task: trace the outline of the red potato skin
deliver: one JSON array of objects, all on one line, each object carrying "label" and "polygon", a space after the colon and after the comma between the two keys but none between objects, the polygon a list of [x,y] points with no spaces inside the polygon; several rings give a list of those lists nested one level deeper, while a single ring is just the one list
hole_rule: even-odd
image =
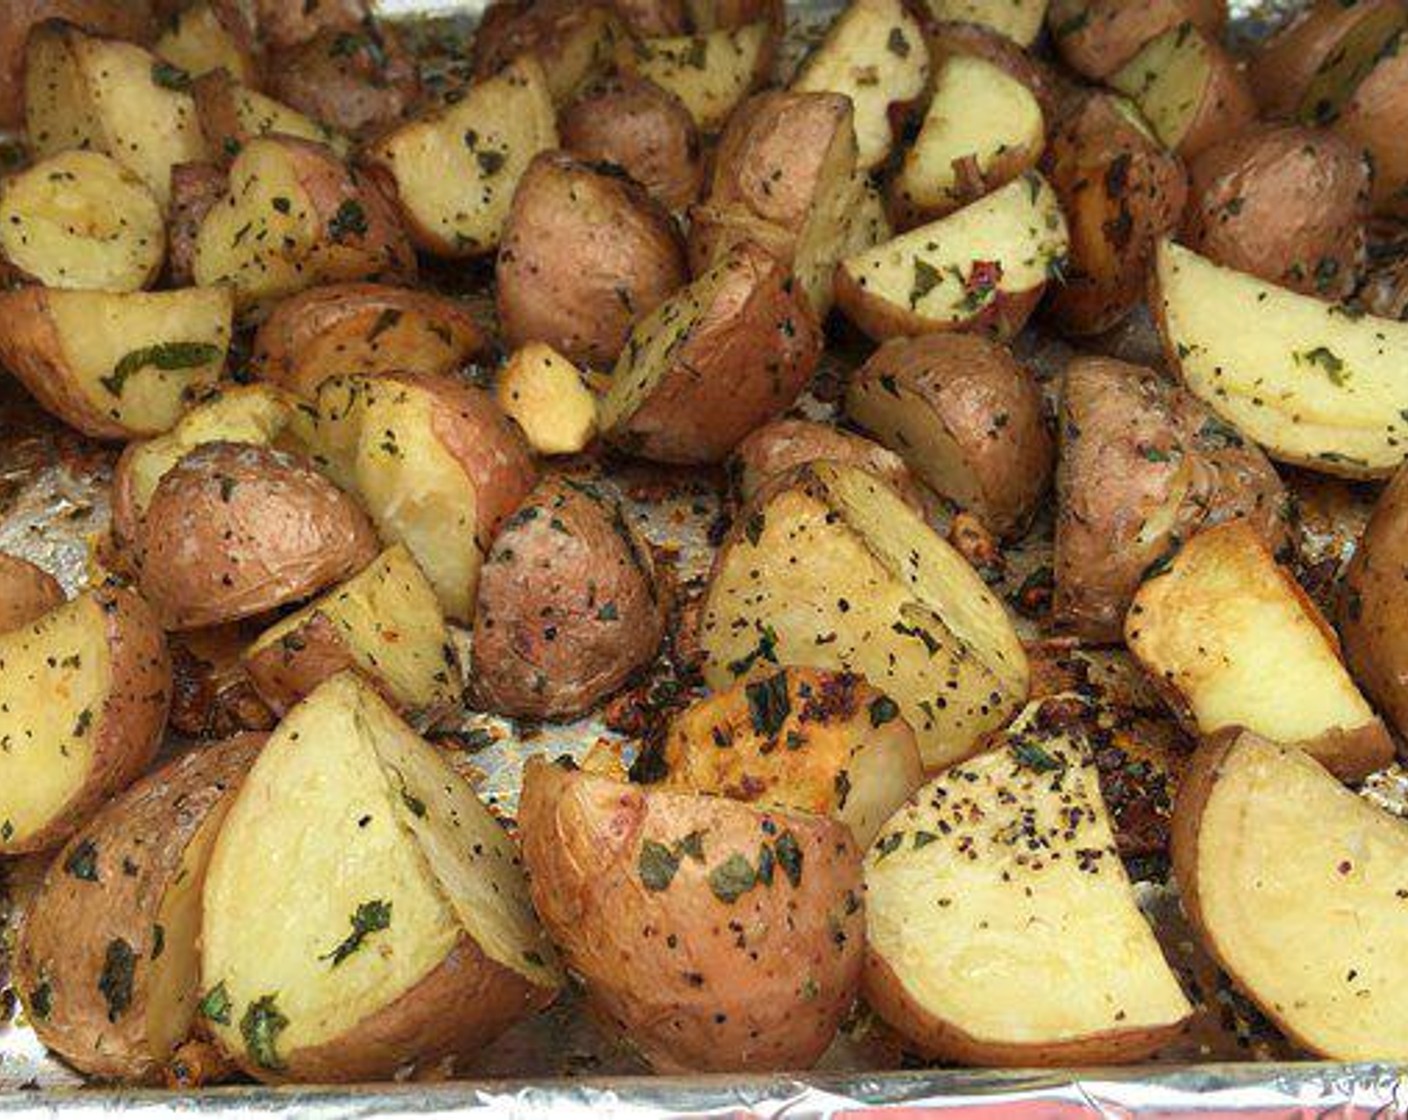
[{"label": "red potato skin", "polygon": [[835,301],[848,318],[874,341],[883,342],[892,339],[950,331],[968,331],[985,333],[1000,339],[1008,339],[1020,332],[1036,309],[1048,287],[1044,280],[1034,288],[1020,292],[1000,291],[973,317],[960,323],[932,320],[908,308],[871,293],[839,261],[835,274]]},{"label": "red potato skin", "polygon": [[1210,70],[1199,109],[1176,147],[1177,153],[1186,160],[1190,160],[1206,149],[1246,131],[1256,119],[1257,107],[1244,73],[1234,58],[1214,39],[1209,39]]},{"label": "red potato skin", "polygon": [[47,613],[65,602],[64,590],[55,579],[44,570],[24,559],[0,552],[0,634],[11,632],[31,624]]},{"label": "red potato skin", "polygon": [[1372,210],[1375,214],[1408,220],[1408,138],[1404,134],[1404,122],[1408,120],[1408,31],[1399,35],[1397,53],[1382,58],[1353,94],[1334,125],[1335,132],[1368,153],[1373,162]]},{"label": "red potato skin", "polygon": [[1063,3],[1058,0],[1048,10],[1048,19],[1056,47],[1062,59],[1077,72],[1092,80],[1107,78],[1131,60],[1146,43],[1187,20],[1213,39],[1220,37],[1228,16],[1226,0],[1081,0]]},{"label": "red potato skin", "polygon": [[367,0],[317,0],[313,3],[284,0],[255,0],[256,20],[261,38],[269,48],[276,50],[294,47],[329,29],[352,31],[359,29],[373,16]]},{"label": "red potato skin", "polygon": [[168,247],[166,265],[167,278],[173,287],[190,286],[193,282],[193,262],[195,246],[201,223],[227,191],[228,177],[224,169],[212,163],[183,163],[172,167],[170,200],[168,206]]},{"label": "red potato skin", "polygon": [[670,37],[686,34],[690,29],[690,21],[683,0],[611,0],[611,6],[631,33],[638,37]]}]

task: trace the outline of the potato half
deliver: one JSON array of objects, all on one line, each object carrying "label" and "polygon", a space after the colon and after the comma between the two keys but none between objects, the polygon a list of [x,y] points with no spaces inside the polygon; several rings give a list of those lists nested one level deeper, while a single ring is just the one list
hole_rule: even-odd
[{"label": "potato half", "polygon": [[425,252],[444,257],[465,258],[491,253],[497,246],[519,178],[537,153],[558,146],[555,116],[547,79],[538,61],[526,55],[469,88],[459,100],[423,114],[394,129],[369,146],[364,158],[388,171],[395,184],[398,202],[414,243]]},{"label": "potato half", "polygon": [[1245,731],[1231,732],[1204,745],[1195,756],[1176,804],[1173,840],[1174,868],[1183,904],[1204,945],[1245,994],[1294,1042],[1315,1054],[1338,1061],[1402,1061],[1408,1052],[1408,1010],[1401,996],[1406,958],[1395,950],[1408,939],[1404,868],[1408,860],[1408,830],[1400,821],[1349,792],[1313,758]]},{"label": "potato half", "polygon": [[702,132],[718,132],[747,95],[766,80],[771,70],[774,52],[773,28],[764,20],[692,35],[619,41],[616,47],[615,64],[619,71],[654,83],[680,99]]},{"label": "potato half", "polygon": [[1376,478],[1390,476],[1408,453],[1408,384],[1401,372],[1408,360],[1408,324],[1383,319],[1283,289],[1247,274],[1219,266],[1189,250],[1165,240],[1157,250],[1151,304],[1171,367],[1178,370],[1187,388],[1261,446],[1275,459],[1350,478]]},{"label": "potato half", "polygon": [[285,718],[261,752],[221,826],[205,879],[201,933],[202,1013],[217,1041],[249,1073],[265,1081],[369,1081],[470,1057],[505,1028],[553,999],[561,980],[550,946],[533,913],[514,844],[466,783],[433,747],[415,735],[364,681],[343,673],[324,684]]},{"label": "potato half", "polygon": [[320,0],[316,3],[289,4],[284,0],[253,0],[253,8],[260,33],[268,47],[278,49],[293,46],[306,41],[327,28],[351,31],[361,28],[373,12],[367,0]]},{"label": "potato half", "polygon": [[408,112],[418,107],[422,91],[418,59],[406,48],[395,24],[370,20],[354,31],[326,29],[297,46],[273,52],[269,61],[266,87],[271,96],[339,132],[358,139],[372,138],[401,123]]},{"label": "potato half", "polygon": [[136,779],[152,761],[161,737],[170,701],[171,671],[162,630],[149,607],[135,594],[124,589],[104,588],[84,593],[18,629],[0,635],[0,831],[0,856],[42,850],[65,841],[95,809]]},{"label": "potato half", "polygon": [[0,361],[46,409],[86,435],[101,439],[122,439],[155,435],[171,429],[196,393],[220,377],[231,338],[233,312],[230,292],[217,288],[189,288],[157,293],[118,293],[67,291],[34,287],[0,293]]},{"label": "potato half", "polygon": [[1356,780],[1389,763],[1394,755],[1393,741],[1356,686],[1342,662],[1335,634],[1293,578],[1279,567],[1251,527],[1239,522],[1207,529],[1194,536],[1164,567],[1149,576],[1134,598],[1125,622],[1126,643],[1188,724],[1202,736],[1238,726],[1283,743],[1298,746],[1345,779]]},{"label": "potato half", "polygon": [[1080,699],[1066,694],[1030,706],[987,752],[955,766],[918,791],[882,828],[866,857],[867,923],[866,999],[883,1018],[928,1056],[988,1066],[1060,1065],[1138,1060],[1175,1039],[1193,1012],[1138,905],[1116,847]]},{"label": "potato half", "polygon": [[535,904],[570,968],[584,979],[590,1001],[601,1018],[660,1071],[764,1071],[807,1068],[822,1055],[855,997],[863,948],[863,911],[858,850],[844,825],[821,817],[767,810],[724,798],[630,785],[534,759],[527,764],[519,813],[520,831]]},{"label": "potato half", "polygon": [[141,1082],[158,1081],[174,1049],[190,1038],[200,995],[198,949],[201,891],[211,848],[234,793],[257,756],[265,737],[247,735],[194,751],[146,777],[108,804],[57,854],[37,895],[31,900],[16,948],[14,983],[39,1040],[83,1072],[99,1078]]},{"label": "potato half", "polygon": [[531,57],[540,65],[555,106],[569,101],[582,87],[608,70],[617,43],[630,37],[620,20],[619,4],[595,0],[510,0],[489,6],[477,27],[472,46],[473,73],[479,79],[490,79],[523,58]]},{"label": "potato half", "polygon": [[514,352],[500,372],[495,388],[496,398],[503,412],[518,425],[533,451],[544,456],[577,454],[585,449],[596,436],[598,428],[598,400],[581,371],[570,361],[544,343],[531,343]]},{"label": "potato half", "polygon": [[224,70],[240,82],[253,85],[259,82],[262,56],[252,11],[240,0],[197,0],[188,6],[173,13],[163,33],[153,47],[155,54],[194,77],[213,71]]},{"label": "potato half", "polygon": [[0,634],[5,634],[29,625],[65,602],[63,589],[50,573],[25,559],[5,553],[0,553]]},{"label": "potato half", "polygon": [[759,668],[748,678],[693,704],[670,720],[661,755],[664,787],[710,793],[765,806],[830,816],[847,825],[859,846],[868,847],[883,823],[924,780],[915,736],[895,702],[854,674],[796,667],[779,669]]},{"label": "potato half", "polygon": [[1027,697],[1029,664],[1005,608],[968,564],[883,482],[858,467],[818,461],[766,488],[739,517],[718,555],[706,594],[701,630],[705,680],[720,690],[751,670],[768,665],[796,665],[856,672],[893,699],[917,734],[924,765],[932,770],[973,753],[986,733],[1002,726]]},{"label": "potato half", "polygon": [[214,156],[224,162],[232,161],[251,139],[275,134],[289,136],[327,145],[340,157],[348,155],[350,140],[326,125],[244,84],[222,68],[203,75],[192,84],[191,89],[202,131]]},{"label": "potato half", "polygon": [[1031,47],[1041,32],[1049,0],[922,0],[921,4],[935,20],[965,22],[988,28],[1010,39],[1023,48]]},{"label": "potato half", "polygon": [[945,217],[846,258],[838,264],[835,284],[837,304],[848,317],[875,340],[954,329],[980,329],[1008,338],[1022,328],[1039,301],[1049,279],[1062,275],[1068,243],[1066,224],[1057,196],[1037,172],[1028,172],[1002,188]]},{"label": "potato half", "polygon": [[1227,0],[1052,0],[1046,12],[1054,43],[1061,58],[1077,72],[1093,80],[1105,79],[1125,65],[1148,43],[1169,30],[1189,21],[1210,38],[1221,38],[1228,16]]},{"label": "potato half", "polygon": [[163,207],[169,198],[171,168],[176,164],[206,159],[208,151],[188,88],[188,76],[136,44],[90,35],[68,23],[43,24],[29,36],[24,58],[26,134],[32,149],[42,157],[73,148],[87,148],[108,154],[140,177]]}]

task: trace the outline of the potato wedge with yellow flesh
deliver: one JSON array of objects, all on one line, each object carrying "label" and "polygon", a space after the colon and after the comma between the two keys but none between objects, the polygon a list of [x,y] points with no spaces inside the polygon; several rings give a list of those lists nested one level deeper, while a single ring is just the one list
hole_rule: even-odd
[{"label": "potato wedge with yellow flesh", "polygon": [[231,3],[218,0],[198,0],[193,4],[174,13],[165,31],[153,46],[156,55],[194,77],[222,68],[241,83],[256,84],[259,78],[252,19],[243,20],[240,2]]},{"label": "potato wedge with yellow flesh", "polygon": [[869,846],[881,826],[924,779],[915,736],[894,702],[854,674],[804,668],[759,669],[754,675],[692,705],[672,718],[663,744],[664,785],[832,817],[847,825],[859,846]]},{"label": "potato wedge with yellow flesh", "polygon": [[0,552],[0,634],[20,629],[36,621],[50,611],[64,604],[65,595],[61,586],[48,572],[27,560],[7,553]]},{"label": "potato wedge with yellow flesh", "polygon": [[570,104],[578,93],[609,70],[618,43],[631,35],[621,21],[626,15],[626,3],[603,3],[592,0],[535,0],[531,3],[506,3],[485,8],[472,43],[473,77],[487,80],[518,59],[531,56],[541,64],[554,104],[560,107]]},{"label": "potato wedge with yellow flesh", "polygon": [[112,158],[97,152],[72,150],[44,159],[0,184],[0,251],[10,265],[48,287],[126,292],[146,288],[160,270],[166,248],[165,217],[151,191],[137,175]]},{"label": "potato wedge with yellow flesh", "polygon": [[1404,48],[1395,45],[1395,40],[1401,40],[1408,23],[1408,15],[1401,5],[1365,5],[1373,9],[1365,17],[1357,21],[1352,29],[1325,58],[1315,72],[1296,106],[1296,115],[1301,122],[1310,125],[1324,125],[1333,121],[1353,97],[1364,80],[1384,59],[1400,52]]},{"label": "potato wedge with yellow flesh", "polygon": [[233,312],[230,292],[217,288],[189,288],[157,293],[118,293],[67,291],[34,287],[0,293],[0,364],[16,377],[46,409],[86,435],[102,439],[123,439],[161,434],[173,427],[197,390],[217,380],[223,368],[231,336]]},{"label": "potato wedge with yellow flesh", "polygon": [[766,78],[772,55],[771,29],[767,22],[756,22],[730,29],[722,29],[694,36],[649,38],[622,43],[617,48],[617,65],[622,71],[649,80],[680,99],[701,131],[714,132],[722,128],[736,107]]},{"label": "potato wedge with yellow flesh", "polygon": [[1244,731],[1205,744],[1196,754],[1176,803],[1172,849],[1174,869],[1184,906],[1204,946],[1239,987],[1293,1041],[1313,1054],[1339,1061],[1402,1061],[1408,1054],[1408,1007],[1402,998],[1406,958],[1397,949],[1408,940],[1408,827],[1349,791],[1310,756]]},{"label": "potato wedge with yellow flesh", "polygon": [[327,679],[343,669],[356,669],[399,709],[415,716],[434,714],[453,704],[462,692],[454,649],[434,590],[404,547],[394,544],[358,575],[262,633],[243,655],[244,668],[260,693],[276,712],[285,712]]},{"label": "potato wedge with yellow flesh", "polygon": [[26,1008],[29,1022],[42,1042],[87,1075],[130,1082],[158,1081],[174,1049],[190,1037],[200,996],[199,957],[200,895],[210,850],[233,795],[262,746],[263,735],[246,735],[187,754],[142,780],[107,805],[55,858],[40,890],[31,902],[16,946],[14,984]]},{"label": "potato wedge with yellow flesh", "polygon": [[1048,0],[923,0],[922,5],[935,20],[971,23],[990,28],[1025,48],[1031,47],[1040,33],[1048,5]]},{"label": "potato wedge with yellow flesh", "polygon": [[244,84],[222,70],[202,75],[191,87],[202,131],[214,154],[221,159],[233,159],[250,139],[273,134],[281,134],[328,145],[339,157],[346,157],[351,141],[330,127]]},{"label": "potato wedge with yellow flesh", "polygon": [[162,631],[147,605],[129,590],[105,589],[87,592],[19,629],[0,635],[0,812],[0,856],[42,850],[66,840],[92,812],[146,770],[159,744],[170,700],[171,672]]},{"label": "potato wedge with yellow flesh", "polygon": [[1136,594],[1125,622],[1126,644],[1192,727],[1203,736],[1240,726],[1281,743],[1298,746],[1345,779],[1358,779],[1391,762],[1395,750],[1388,732],[1359,691],[1342,662],[1335,634],[1293,578],[1279,567],[1254,530],[1242,521],[1201,531],[1182,547],[1162,573],[1147,579]]},{"label": "potato wedge with yellow flesh", "polygon": [[1113,88],[1131,98],[1163,144],[1187,159],[1248,127],[1255,118],[1256,108],[1245,78],[1235,62],[1216,41],[1204,35],[1190,22],[1185,22],[1149,42],[1135,57],[1108,79]]},{"label": "potato wedge with yellow flesh", "polygon": [[355,674],[341,674],[323,685],[287,716],[269,739],[226,816],[210,860],[203,895],[201,955],[205,1021],[221,1045],[246,1071],[263,1080],[344,1081],[387,1079],[400,1070],[433,1068],[441,1061],[469,1055],[519,1018],[551,1001],[561,980],[550,946],[535,918],[513,843],[463,779]]},{"label": "potato wedge with yellow flesh", "polygon": [[916,99],[923,92],[929,77],[929,53],[924,32],[900,0],[855,0],[834,20],[823,41],[807,59],[790,87],[799,92],[835,92],[849,97],[854,105],[859,164],[861,170],[872,170],[886,159],[894,144],[889,107]]},{"label": "potato wedge with yellow flesh", "polygon": [[1262,446],[1272,458],[1347,478],[1381,478],[1392,474],[1408,453],[1408,324],[1379,318],[1280,288],[1250,275],[1220,266],[1167,240],[1157,249],[1151,306],[1170,362],[1190,390],[1220,415]]},{"label": "potato wedge with yellow flesh", "polygon": [[999,66],[975,55],[952,54],[938,63],[932,98],[913,145],[906,154],[890,190],[900,210],[920,218],[943,215],[978,198],[1035,166],[1045,143],[1045,123],[1041,105],[1029,87]]},{"label": "potato wedge with yellow flesh", "polygon": [[542,67],[535,59],[523,56],[496,75],[471,86],[460,100],[401,125],[370,146],[364,158],[387,169],[394,180],[405,221],[417,248],[440,257],[467,258],[492,252],[497,246],[519,178],[537,153],[558,146],[553,103]]},{"label": "potato wedge with yellow flesh", "polygon": [[846,258],[836,268],[836,303],[855,324],[876,340],[954,329],[983,329],[1008,338],[1025,324],[1051,277],[1060,275],[1068,245],[1067,227],[1055,194],[1039,173],[1029,172],[993,193],[945,217]]},{"label": "potato wedge with yellow flesh", "polygon": [[566,455],[580,453],[596,437],[598,401],[574,364],[543,343],[530,343],[514,353],[500,374],[496,387],[496,397],[502,410],[520,426],[532,450],[543,455]]},{"label": "potato wedge with yellow flesh", "polygon": [[106,152],[140,177],[164,208],[169,196],[170,171],[175,164],[208,159],[208,148],[200,129],[193,100],[183,88],[184,74],[173,80],[155,55],[132,43],[88,35],[72,25],[55,23],[40,26],[29,38],[25,56],[25,115],[28,143],[39,156],[46,156],[77,147]]},{"label": "potato wedge with yellow flesh", "polygon": [[1115,1062],[1144,1058],[1176,1037],[1193,1012],[1140,909],[1118,853],[1094,758],[1094,745],[1079,720],[1083,700],[1065,694],[1035,703],[983,754],[954,766],[922,789],[884,825],[865,862],[868,952],[864,984],[867,1000],[882,1018],[930,1057],[984,1065],[1020,1066]]},{"label": "potato wedge with yellow flesh", "polygon": [[768,488],[741,514],[717,558],[706,595],[701,630],[705,681],[720,690],[751,670],[769,665],[798,665],[858,673],[894,700],[917,735],[924,765],[933,770],[969,755],[1025,701],[1029,682],[1027,659],[1005,608],[962,557],[887,485],[858,467],[818,461]]}]

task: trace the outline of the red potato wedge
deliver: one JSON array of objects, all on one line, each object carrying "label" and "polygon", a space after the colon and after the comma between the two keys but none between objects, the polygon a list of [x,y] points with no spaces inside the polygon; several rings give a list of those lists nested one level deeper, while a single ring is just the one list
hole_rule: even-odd
[{"label": "red potato wedge", "polygon": [[533,452],[544,456],[578,454],[589,445],[598,433],[598,399],[583,373],[570,361],[543,343],[530,343],[513,354],[500,372],[495,389],[496,398],[502,411],[519,426]]},{"label": "red potato wedge", "polygon": [[422,93],[416,58],[406,49],[393,26],[367,20],[357,31],[326,29],[300,45],[271,54],[266,88],[271,97],[348,136],[364,139],[397,124],[415,107]]},{"label": "red potato wedge", "polygon": [[706,133],[718,132],[749,93],[766,82],[771,72],[775,51],[775,36],[770,22],[756,22],[689,36],[677,36],[618,42],[614,64],[619,71],[652,82],[674,95],[684,104],[699,129]]},{"label": "red potato wedge", "polygon": [[251,10],[240,0],[197,0],[194,4],[176,11],[152,49],[156,55],[194,77],[223,69],[241,84],[256,86],[260,83],[263,55]]},{"label": "red potato wedge", "polygon": [[253,0],[259,34],[269,48],[280,49],[296,46],[328,28],[353,32],[362,27],[372,12],[367,0],[319,0],[315,3],[289,3],[285,0]]},{"label": "red potato wedge", "polygon": [[1123,67],[1149,42],[1186,21],[1190,21],[1204,34],[1213,39],[1220,38],[1228,18],[1227,0],[1053,0],[1048,9],[1047,19],[1057,51],[1065,62],[1082,75],[1093,80],[1105,79]]},{"label": "red potato wedge", "polygon": [[488,79],[527,55],[540,64],[555,106],[570,101],[586,85],[608,72],[617,45],[630,38],[613,5],[603,0],[509,0],[491,5],[475,34],[473,45],[473,71],[478,80]]},{"label": "red potato wedge", "polygon": [[228,177],[225,169],[213,163],[189,163],[173,165],[171,176],[171,195],[166,216],[168,249],[166,263],[166,278],[173,287],[193,286],[195,249],[200,227],[206,216],[226,194]]},{"label": "red potato wedge", "polygon": [[1344,104],[1334,125],[1335,132],[1366,152],[1373,162],[1372,209],[1376,214],[1408,219],[1408,141],[1403,134],[1402,123],[1408,110],[1408,32],[1400,32]]},{"label": "red potato wedge", "polygon": [[190,85],[202,132],[213,156],[225,164],[233,160],[251,139],[275,134],[293,137],[327,145],[340,157],[345,157],[351,148],[348,138],[327,125],[237,80],[224,69],[203,74]]},{"label": "red potato wedge", "polygon": [[0,856],[42,851],[64,842],[106,801],[138,778],[153,761],[164,728],[170,701],[171,671],[162,631],[150,608],[132,591],[107,587],[83,593],[21,628],[0,634],[0,741],[9,745],[0,754]]},{"label": "red potato wedge", "polygon": [[65,602],[66,597],[59,583],[46,571],[25,559],[5,553],[0,553],[0,634],[5,634],[29,625]]}]

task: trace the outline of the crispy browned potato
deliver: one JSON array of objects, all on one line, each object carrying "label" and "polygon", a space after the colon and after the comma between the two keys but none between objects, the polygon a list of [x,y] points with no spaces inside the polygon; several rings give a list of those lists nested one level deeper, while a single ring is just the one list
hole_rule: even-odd
[{"label": "crispy browned potato", "polygon": [[41,887],[28,906],[16,948],[14,983],[26,1006],[29,1022],[42,1042],[85,1074],[139,1084],[157,1081],[173,1050],[188,1039],[196,1025],[200,985],[198,949],[201,892],[210,850],[234,794],[262,747],[265,736],[248,734],[189,753],[138,782],[107,805],[55,856]]},{"label": "crispy browned potato", "polygon": [[850,379],[846,399],[847,414],[903,459],[929,487],[974,514],[992,531],[1008,539],[1021,536],[1050,482],[1054,458],[1053,443],[1044,418],[1041,388],[1002,344],[976,335],[949,333],[888,341]]},{"label": "crispy browned potato", "polygon": [[260,615],[286,604],[296,602],[347,578],[368,565],[379,551],[374,530],[356,503],[303,460],[268,447],[216,441],[198,446],[162,477],[151,496],[137,534],[139,584],[167,630],[189,630]]},{"label": "crispy browned potato", "polygon": [[804,388],[819,359],[823,340],[815,315],[785,265],[751,242],[744,242],[719,263],[668,300],[637,325],[613,375],[611,386],[602,402],[600,421],[604,437],[625,451],[664,462],[697,463],[722,461],[748,433],[789,407]]},{"label": "crispy browned potato", "polygon": [[1247,520],[1270,550],[1279,552],[1287,547],[1290,502],[1277,474],[1256,445],[1213,414],[1193,396],[1146,369],[1106,358],[1084,357],[1072,362],[1065,373],[1058,426],[1061,448],[1057,476],[1054,615],[1058,626],[1092,642],[1116,642],[1131,598],[1147,574],[1158,569],[1201,527],[1233,520]]},{"label": "crispy browned potato", "polygon": [[53,576],[29,561],[6,553],[0,553],[0,635],[23,628],[66,601],[62,587]]},{"label": "crispy browned potato", "polygon": [[247,85],[258,85],[261,77],[263,58],[252,11],[243,0],[198,0],[173,14],[153,48],[155,54],[193,77],[223,68],[238,81]]},{"label": "crispy browned potato", "polygon": [[1091,93],[1052,135],[1042,166],[1062,203],[1071,237],[1064,282],[1053,289],[1045,309],[1059,328],[1069,335],[1091,335],[1111,329],[1143,299],[1156,241],[1177,226],[1187,195],[1187,176],[1179,160],[1156,140],[1130,103],[1115,94]]},{"label": "crispy browned potato", "polygon": [[619,356],[633,326],[689,280],[683,243],[672,216],[637,184],[611,166],[586,164],[563,152],[543,152],[532,161],[520,181],[502,233],[495,274],[497,307],[505,339],[512,348],[534,341],[545,342],[573,361],[595,368],[610,367]]},{"label": "crispy browned potato", "polygon": [[257,137],[278,134],[326,144],[340,156],[346,156],[350,146],[349,140],[324,124],[238,81],[223,69],[207,73],[195,80],[190,86],[202,132],[213,156],[223,166],[228,165],[249,141]]},{"label": "crispy browned potato", "polygon": [[267,47],[279,49],[295,46],[330,28],[351,31],[361,29],[372,14],[368,0],[317,0],[313,2],[291,3],[286,0],[254,0],[259,32]]},{"label": "crispy browned potato", "polygon": [[298,46],[273,53],[269,61],[268,94],[312,118],[352,137],[365,137],[400,121],[421,95],[417,63],[401,43],[400,37],[391,27],[370,21],[356,31],[326,29]]},{"label": "crispy browned potato", "polygon": [[582,159],[617,164],[669,209],[680,212],[697,198],[704,176],[702,147],[699,132],[688,110],[677,96],[648,81],[626,75],[614,75],[592,85],[561,113],[558,124],[562,147]]},{"label": "crispy browned potato", "polygon": [[1064,61],[1084,76],[1097,80],[1106,78],[1129,62],[1148,42],[1186,21],[1190,21],[1205,34],[1215,38],[1220,36],[1227,20],[1227,0],[1052,0],[1047,12],[1047,18],[1057,50]]},{"label": "crispy browned potato", "polygon": [[259,695],[243,667],[242,655],[256,629],[248,623],[243,622],[168,636],[173,672],[173,695],[168,727],[174,732],[194,740],[215,741],[248,731],[269,731],[279,720]]},{"label": "crispy browned potato", "polygon": [[1355,146],[1333,134],[1288,125],[1236,137],[1204,150],[1189,163],[1190,203],[1183,217],[1181,241],[1218,264],[1262,277],[1285,288],[1339,302],[1356,290],[1365,264],[1370,168]]},{"label": "crispy browned potato", "polygon": [[490,6],[478,28],[473,43],[472,65],[476,78],[488,78],[524,55],[533,56],[541,63],[555,104],[564,105],[585,85],[608,71],[617,43],[629,37],[608,0],[505,0]]},{"label": "crispy browned potato", "polygon": [[1372,207],[1375,213],[1398,218],[1408,218],[1408,136],[1404,135],[1403,121],[1408,118],[1408,32],[1400,32],[1343,106],[1334,125],[1335,131],[1363,149],[1373,161]]},{"label": "crispy browned potato", "polygon": [[860,855],[845,825],[823,817],[769,810],[729,799],[621,783],[533,758],[527,764],[518,819],[535,905],[570,967],[583,978],[589,999],[605,1022],[660,1071],[764,1071],[806,1068],[819,1060],[855,997],[864,943]]},{"label": "crispy browned potato", "polygon": [[0,752],[0,857],[45,850],[63,842],[112,796],[128,786],[149,767],[160,743],[171,696],[171,670],[162,630],[148,605],[133,591],[105,585],[57,606],[36,620],[0,636],[0,741],[9,746]]},{"label": "crispy browned potato", "polygon": [[431,374],[452,373],[484,350],[487,338],[463,304],[435,293],[379,284],[354,282],[315,287],[278,303],[257,333],[250,361],[251,369],[259,376],[304,397],[313,398],[322,382],[335,375],[372,375],[410,370]]},{"label": "crispy browned potato", "polygon": [[167,209],[167,242],[166,275],[173,286],[188,286],[194,283],[194,264],[195,248],[200,226],[209,212],[224,195],[227,189],[228,177],[225,169],[212,162],[174,164],[171,174],[171,196]]},{"label": "crispy browned potato", "polygon": [[654,658],[664,631],[667,606],[657,580],[648,544],[627,523],[619,506],[589,484],[553,477],[543,479],[499,533],[482,569],[474,618],[473,677],[477,696],[492,710],[519,717],[566,719],[590,710]]},{"label": "crispy browned potato", "polygon": [[65,20],[95,34],[147,43],[154,31],[153,14],[148,0],[7,0],[0,8],[0,128],[13,129],[21,125],[24,119],[23,93],[25,44],[31,29],[47,20]]}]

